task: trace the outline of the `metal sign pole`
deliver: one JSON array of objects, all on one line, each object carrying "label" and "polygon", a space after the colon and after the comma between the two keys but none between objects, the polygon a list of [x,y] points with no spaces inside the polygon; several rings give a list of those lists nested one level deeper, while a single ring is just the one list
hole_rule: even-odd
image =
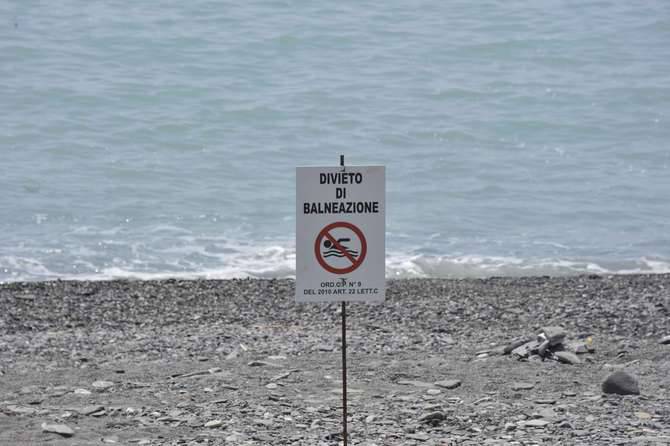
[{"label": "metal sign pole", "polygon": [[[341,301],[341,318],[342,323],[341,325],[342,333],[341,337],[342,343],[342,379],[343,401],[343,442],[344,446],[348,445],[347,413],[347,378],[346,355],[346,301]],[[344,170],[344,155],[340,155],[340,165]]]}]

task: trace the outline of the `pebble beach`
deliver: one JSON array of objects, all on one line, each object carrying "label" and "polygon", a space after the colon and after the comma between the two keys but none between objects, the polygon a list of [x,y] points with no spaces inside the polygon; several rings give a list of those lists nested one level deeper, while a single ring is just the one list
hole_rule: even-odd
[{"label": "pebble beach", "polygon": [[[88,445],[92,444],[155,445],[341,445],[341,396],[340,304],[295,304],[293,280],[249,280],[217,281],[61,281],[0,284],[0,445]],[[389,281],[384,304],[348,304],[347,314],[349,445],[389,445],[670,444],[670,410],[667,374],[670,364],[670,275],[595,275],[561,278],[422,279]],[[606,379],[615,380],[623,374],[623,383],[605,384]]]}]

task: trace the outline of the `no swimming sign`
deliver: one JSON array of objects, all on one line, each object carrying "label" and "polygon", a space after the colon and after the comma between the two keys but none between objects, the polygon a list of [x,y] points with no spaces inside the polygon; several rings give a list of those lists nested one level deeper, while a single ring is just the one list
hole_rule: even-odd
[{"label": "no swimming sign", "polygon": [[375,302],[383,301],[385,293],[385,166],[342,166],[338,167],[297,167],[296,175],[296,302],[325,302],[352,301]]}]

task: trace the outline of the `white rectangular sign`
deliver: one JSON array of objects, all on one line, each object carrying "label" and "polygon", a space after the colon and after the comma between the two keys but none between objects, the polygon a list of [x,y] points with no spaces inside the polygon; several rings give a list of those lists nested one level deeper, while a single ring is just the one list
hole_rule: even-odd
[{"label": "white rectangular sign", "polygon": [[348,166],[344,167],[297,167],[296,172],[296,302],[328,302],[351,301],[379,302],[384,300],[385,292],[385,166]]}]

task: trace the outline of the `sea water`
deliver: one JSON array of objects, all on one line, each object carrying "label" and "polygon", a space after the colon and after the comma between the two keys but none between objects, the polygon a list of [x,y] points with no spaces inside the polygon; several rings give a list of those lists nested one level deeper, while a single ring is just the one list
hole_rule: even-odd
[{"label": "sea water", "polygon": [[542,1],[528,2],[408,1],[358,2],[157,0],[149,2],[113,0],[103,2],[0,0],[0,281],[172,277],[292,277],[295,273],[295,166],[337,165],[341,153],[348,164],[384,164],[387,168],[387,277],[449,277],[670,271],[670,2]]}]

